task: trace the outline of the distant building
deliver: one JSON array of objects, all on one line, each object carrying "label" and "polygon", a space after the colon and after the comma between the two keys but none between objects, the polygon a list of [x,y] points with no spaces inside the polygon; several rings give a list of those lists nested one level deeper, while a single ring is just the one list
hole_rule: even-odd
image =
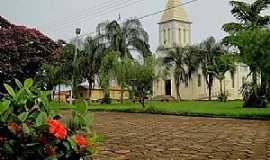
[{"label": "distant building", "polygon": [[[66,85],[62,84],[60,86],[58,85],[55,87],[52,96],[53,94],[53,99],[58,101],[59,100],[62,102],[69,102],[70,95],[71,89],[70,85]],[[89,85],[87,81],[82,83],[76,88],[77,92],[77,97],[74,98],[74,100],[77,99],[83,99],[88,100],[89,98]],[[102,90],[99,86],[95,85],[93,89],[91,91],[91,100],[94,101],[99,101],[104,98],[103,89]],[[111,83],[110,96],[111,99],[114,100],[120,100],[121,98],[121,91],[122,91],[119,86],[114,83]],[[130,98],[129,95],[129,91],[127,90],[123,90],[123,99],[126,100]]]},{"label": "distant building", "polygon": [[[183,47],[186,46],[191,45],[191,36],[192,30],[191,26],[192,24],[188,17],[187,13],[184,7],[179,4],[181,4],[179,0],[168,0],[166,10],[161,17],[159,25],[159,45],[168,48],[172,48],[174,45]],[[201,100],[208,99],[208,88],[204,77],[200,68],[197,72],[192,75],[191,81],[185,83],[181,83],[180,91],[182,99],[190,100],[194,99],[197,100]],[[240,94],[240,90],[243,84],[246,80],[246,78],[249,73],[249,69],[246,65],[237,65],[235,73],[236,74],[226,73],[226,77],[223,83],[226,93],[228,93],[229,99],[242,99],[242,95]],[[175,80],[172,74],[166,77],[161,77],[153,82],[153,97],[163,95],[177,97],[176,94]],[[213,98],[216,98],[219,94],[219,81],[215,79],[212,91]],[[157,56],[162,56],[165,54],[161,52]]]}]

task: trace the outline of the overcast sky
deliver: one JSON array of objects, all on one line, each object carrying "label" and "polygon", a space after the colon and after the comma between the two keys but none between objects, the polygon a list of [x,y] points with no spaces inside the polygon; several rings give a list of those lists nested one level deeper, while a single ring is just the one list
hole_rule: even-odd
[{"label": "overcast sky", "polygon": [[[82,28],[82,34],[94,32],[97,24],[103,21],[116,19],[120,13],[122,21],[130,17],[140,17],[145,15],[165,8],[167,0],[1,0],[0,11],[0,15],[3,16],[13,23],[27,26],[32,28],[36,28],[47,34],[50,37],[54,39],[63,39],[67,40],[74,37],[74,31],[76,27]],[[218,39],[221,39],[225,34],[221,28],[224,23],[234,21],[234,19],[230,13],[231,8],[229,4],[229,0],[200,0],[196,2],[185,6],[187,12],[192,23],[192,42],[197,43],[212,35]],[[159,14],[141,20],[144,27],[150,36],[150,42],[152,50],[155,51],[158,44],[158,23],[161,15]],[[186,2],[190,0],[181,0],[181,2]]]}]

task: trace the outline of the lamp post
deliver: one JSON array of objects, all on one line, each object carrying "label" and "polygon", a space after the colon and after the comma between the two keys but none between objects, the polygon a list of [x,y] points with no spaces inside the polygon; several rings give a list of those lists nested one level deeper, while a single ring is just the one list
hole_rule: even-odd
[{"label": "lamp post", "polygon": [[73,62],[73,71],[72,76],[71,91],[70,100],[70,104],[72,104],[73,96],[74,89],[75,85],[74,87],[75,79],[75,67],[77,67],[77,56],[78,52],[77,49],[79,36],[81,32],[81,29],[80,28],[76,28],[75,31],[76,36],[75,41],[75,52]]}]

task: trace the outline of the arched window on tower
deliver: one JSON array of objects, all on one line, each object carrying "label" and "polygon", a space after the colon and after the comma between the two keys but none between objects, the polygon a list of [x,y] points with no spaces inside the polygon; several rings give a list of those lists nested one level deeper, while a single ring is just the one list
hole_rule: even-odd
[{"label": "arched window on tower", "polygon": [[181,28],[179,28],[179,45],[181,45]]},{"label": "arched window on tower", "polygon": [[189,44],[191,44],[191,29],[189,29]]},{"label": "arched window on tower", "polygon": [[186,44],[187,40],[186,42],[186,29],[183,29],[184,42],[182,43]]},{"label": "arched window on tower", "polygon": [[170,29],[168,29],[168,42],[169,46],[171,42],[171,36]]},{"label": "arched window on tower", "polygon": [[189,31],[190,30],[186,29],[186,42],[188,45],[189,41]]},{"label": "arched window on tower", "polygon": [[163,32],[163,42],[165,46],[167,40],[166,35],[166,29],[164,29]]}]

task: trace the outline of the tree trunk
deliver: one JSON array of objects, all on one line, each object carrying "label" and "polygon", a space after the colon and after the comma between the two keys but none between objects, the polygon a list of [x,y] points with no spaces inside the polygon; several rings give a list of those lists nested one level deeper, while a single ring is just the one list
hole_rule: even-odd
[{"label": "tree trunk", "polygon": [[144,97],[143,95],[140,99],[140,102],[143,108],[145,108],[145,104]]},{"label": "tree trunk", "polygon": [[120,103],[123,104],[124,100],[124,90],[121,86],[121,94],[120,99]]},{"label": "tree trunk", "polygon": [[252,74],[252,80],[253,86],[254,84],[257,88],[257,72],[255,70]]},{"label": "tree trunk", "polygon": [[61,92],[60,94],[61,90],[61,87],[59,82],[58,91],[58,99],[60,104],[61,98],[60,95],[61,97]]},{"label": "tree trunk", "polygon": [[267,96],[267,79],[266,75],[262,70],[261,77],[261,93],[263,96]]},{"label": "tree trunk", "polygon": [[92,82],[89,78],[88,81],[89,84],[88,89],[88,97],[89,103],[91,103],[91,99],[92,91],[93,87]]},{"label": "tree trunk", "polygon": [[213,100],[212,99],[212,89],[213,81],[213,77],[210,73],[209,77],[208,86],[208,91],[209,101]]},{"label": "tree trunk", "polygon": [[222,79],[221,81],[221,79],[219,80],[220,86],[220,95],[224,94],[223,93]]},{"label": "tree trunk", "polygon": [[268,101],[270,98],[270,86],[269,81],[267,81],[266,94]]},{"label": "tree trunk", "polygon": [[178,78],[176,80],[176,88],[177,100],[180,101],[181,101],[180,87],[180,82]]}]

